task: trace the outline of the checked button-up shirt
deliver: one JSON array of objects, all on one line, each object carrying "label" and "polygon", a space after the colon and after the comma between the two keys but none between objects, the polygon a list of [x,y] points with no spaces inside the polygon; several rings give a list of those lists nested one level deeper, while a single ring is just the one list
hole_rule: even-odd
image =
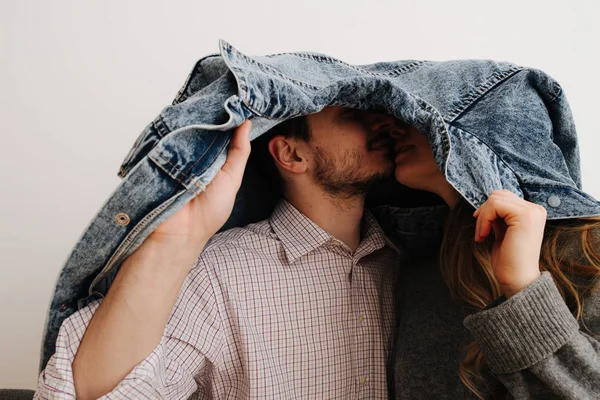
[{"label": "checked button-up shirt", "polygon": [[[151,354],[133,369],[104,399],[154,398],[179,399],[191,398],[242,399],[250,398],[299,399],[387,399],[387,371],[391,357],[394,321],[393,292],[399,261],[398,251],[388,240],[375,220],[367,211],[364,216],[361,242],[354,253],[344,244],[327,233],[283,199],[278,205],[269,220],[217,234],[210,241],[187,277],[176,301],[161,341]],[[40,376],[36,398],[74,399],[75,395],[71,365],[86,328],[99,304],[99,300],[73,314],[62,325],[56,347],[56,352]]]}]

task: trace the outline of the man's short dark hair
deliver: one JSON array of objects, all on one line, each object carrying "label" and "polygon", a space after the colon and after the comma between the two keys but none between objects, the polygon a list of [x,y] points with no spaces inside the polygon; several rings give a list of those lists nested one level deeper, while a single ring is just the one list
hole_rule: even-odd
[{"label": "man's short dark hair", "polygon": [[252,141],[252,148],[249,163],[261,177],[268,181],[269,185],[272,190],[282,191],[282,187],[283,181],[275,165],[275,161],[269,152],[268,145],[271,139],[276,136],[282,136],[289,139],[301,140],[306,142],[310,141],[311,133],[308,116],[300,116],[283,121]]}]

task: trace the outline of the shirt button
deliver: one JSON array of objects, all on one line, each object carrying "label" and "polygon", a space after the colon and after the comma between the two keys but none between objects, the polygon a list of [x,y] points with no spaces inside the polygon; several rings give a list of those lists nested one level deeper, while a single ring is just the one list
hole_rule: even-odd
[{"label": "shirt button", "polygon": [[365,317],[363,315],[359,315],[358,319],[359,323],[362,323],[364,321]]},{"label": "shirt button", "polygon": [[361,376],[363,377],[360,377],[359,381],[361,385],[364,385],[367,381],[367,377],[365,376]]},{"label": "shirt button", "polygon": [[555,208],[560,206],[561,202],[560,198],[555,195],[553,195],[548,198],[547,202],[549,206]]}]

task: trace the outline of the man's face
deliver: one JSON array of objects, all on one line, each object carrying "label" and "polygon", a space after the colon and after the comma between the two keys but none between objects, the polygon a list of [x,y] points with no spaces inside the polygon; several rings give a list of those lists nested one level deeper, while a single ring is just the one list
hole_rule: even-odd
[{"label": "man's face", "polygon": [[352,196],[365,193],[375,183],[391,175],[394,169],[393,150],[394,142],[387,134],[377,133],[371,130],[365,120],[364,115],[367,111],[333,106],[327,107],[317,113],[308,116],[311,132],[311,137],[308,144],[312,158],[309,162],[312,168],[315,181],[329,193],[339,196]]}]

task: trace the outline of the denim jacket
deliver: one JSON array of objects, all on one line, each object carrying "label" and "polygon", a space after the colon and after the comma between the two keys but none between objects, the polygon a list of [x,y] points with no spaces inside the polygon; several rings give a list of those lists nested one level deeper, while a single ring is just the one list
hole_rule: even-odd
[{"label": "denim jacket", "polygon": [[[309,52],[287,53],[251,57],[242,53],[225,41],[219,40],[220,52],[200,59],[171,104],[146,126],[127,155],[118,173],[122,180],[83,232],[59,274],[47,316],[40,366],[42,370],[55,350],[55,341],[62,322],[75,311],[105,294],[120,265],[158,225],[205,189],[225,161],[232,130],[247,119],[252,119],[251,140],[285,119],[316,112],[329,104],[363,109],[380,108],[416,127],[428,137],[438,166],[455,189],[474,207],[480,206],[493,189],[508,189],[528,200],[547,207],[549,219],[600,215],[600,203],[581,189],[578,146],[574,123],[567,101],[558,83],[541,71],[503,62],[484,60],[468,60],[441,62],[408,60],[380,62],[367,65],[351,65],[327,55]],[[225,227],[240,226],[249,222],[249,214],[265,216],[260,202],[249,203],[243,192],[237,199],[233,214]],[[257,191],[246,183],[252,179],[246,176],[243,190]]]}]

